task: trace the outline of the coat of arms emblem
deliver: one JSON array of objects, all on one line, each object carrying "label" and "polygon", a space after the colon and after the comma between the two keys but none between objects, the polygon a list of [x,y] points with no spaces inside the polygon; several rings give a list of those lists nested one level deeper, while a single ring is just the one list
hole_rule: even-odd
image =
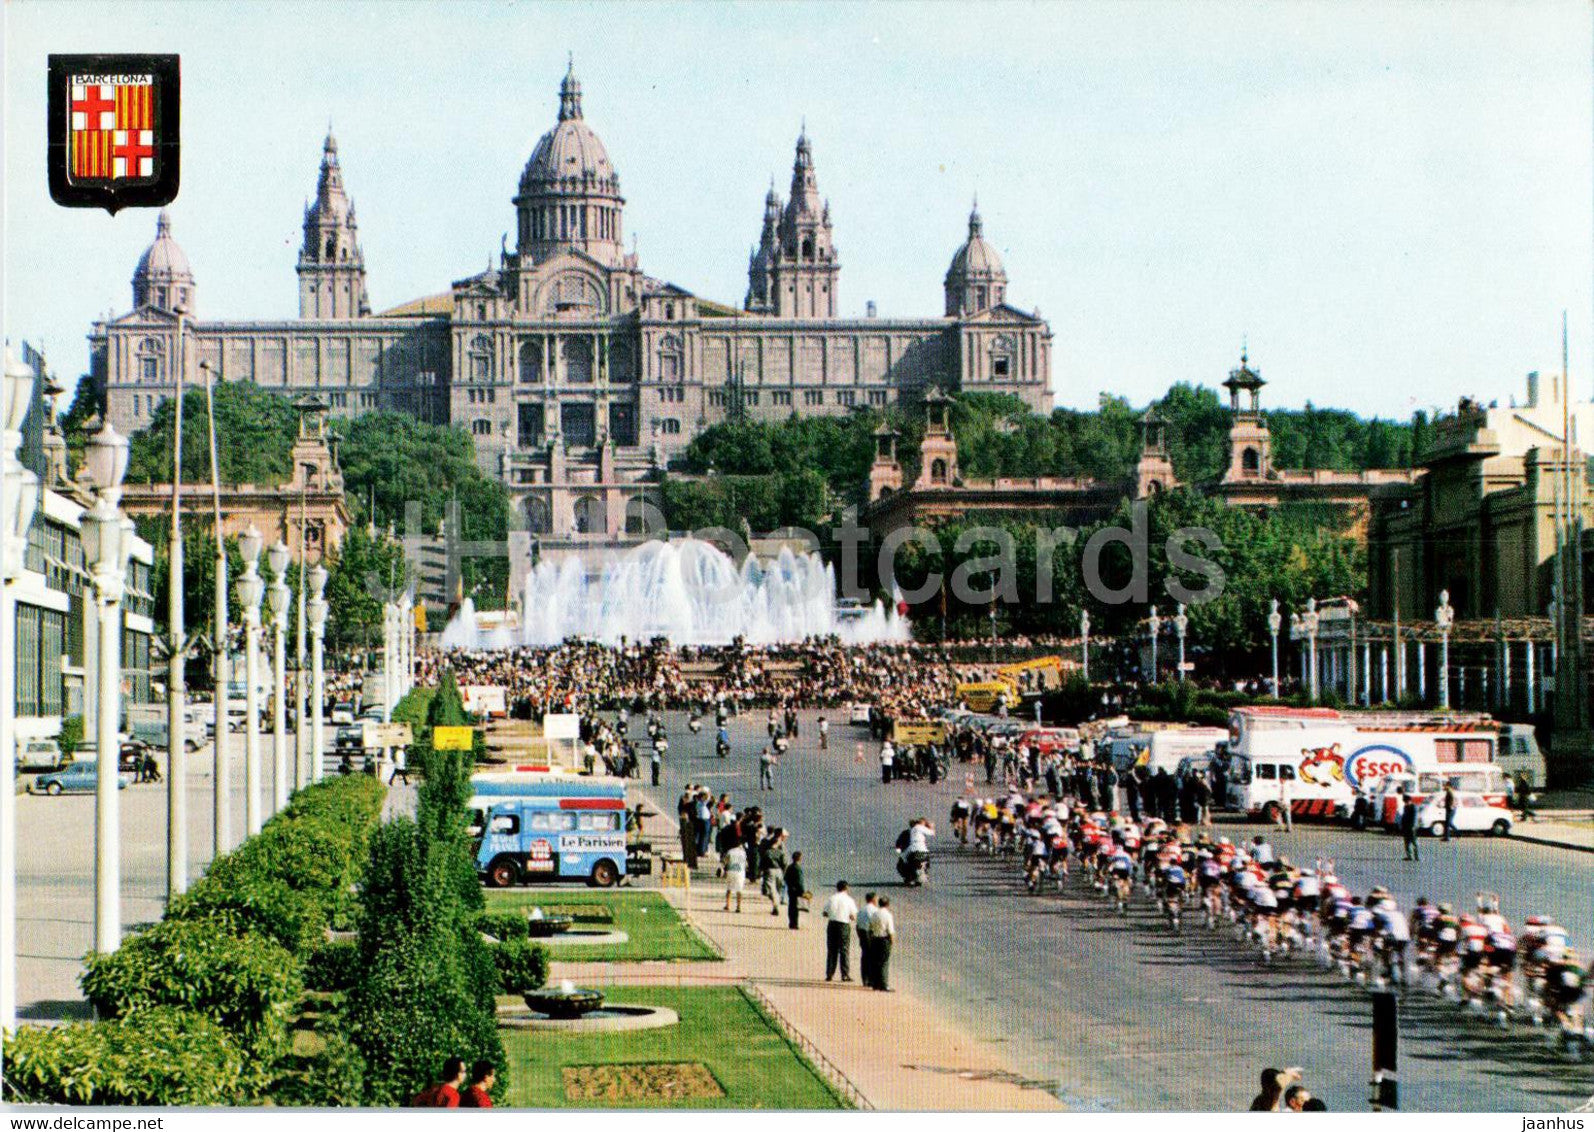
[{"label": "coat of arms emblem", "polygon": [[51,55],[48,62],[49,178],[52,199],[70,207],[102,207],[113,213],[127,206],[159,206],[173,201],[179,185],[179,63],[177,55]]}]

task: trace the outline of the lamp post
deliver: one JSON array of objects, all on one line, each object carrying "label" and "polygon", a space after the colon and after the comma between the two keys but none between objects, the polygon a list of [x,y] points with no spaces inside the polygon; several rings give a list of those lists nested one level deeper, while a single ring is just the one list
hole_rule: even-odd
[{"label": "lamp post", "polygon": [[1148,621],[1150,644],[1150,667],[1151,683],[1157,683],[1159,674],[1158,655],[1158,642],[1161,620],[1155,605],[1152,604]]},{"label": "lamp post", "polygon": [[307,506],[308,472],[301,470],[304,481],[301,486],[299,538],[299,572],[296,599],[295,671],[294,694],[295,741],[294,754],[294,788],[302,788],[310,779],[310,769],[307,765],[308,754],[306,709],[308,686],[306,666],[307,652],[307,579],[308,557],[307,534]]},{"label": "lamp post", "polygon": [[214,408],[214,370],[208,361],[201,360],[199,367],[205,378],[206,405],[213,502],[213,529],[215,549],[213,623],[214,740],[213,807],[213,858],[219,858],[232,847],[231,785],[228,740],[230,718],[229,687],[231,677],[228,644],[228,563],[222,519],[218,445]]},{"label": "lamp post", "polygon": [[1090,618],[1088,612],[1081,610],[1080,621],[1082,645],[1082,669],[1084,680],[1088,684],[1090,679],[1089,670],[1089,664],[1090,660],[1089,651]]},{"label": "lamp post", "polygon": [[1178,679],[1181,683],[1186,679],[1185,670],[1185,654],[1186,638],[1189,620],[1186,611],[1186,606],[1182,603],[1177,606],[1176,615],[1174,621],[1178,642],[1179,670]]},{"label": "lamp post", "polygon": [[0,403],[0,512],[4,525],[0,527],[0,1031],[15,1031],[17,1006],[16,957],[16,909],[15,730],[16,670],[13,661],[16,651],[16,607],[15,584],[25,571],[27,534],[40,496],[38,479],[16,456],[22,440],[21,429],[32,401],[34,370],[6,349],[2,399]]},{"label": "lamp post", "polygon": [[393,693],[396,664],[393,656],[396,638],[394,608],[391,601],[383,601],[383,656],[382,663],[383,721],[391,721],[391,712],[393,705]]},{"label": "lamp post", "polygon": [[1309,673],[1309,694],[1311,702],[1316,703],[1319,695],[1317,640],[1319,617],[1315,598],[1308,598],[1306,612],[1302,615],[1302,626],[1308,638]]},{"label": "lamp post", "polygon": [[322,780],[324,764],[324,708],[325,694],[324,671],[324,632],[329,607],[324,595],[329,573],[319,563],[310,573],[309,580],[313,594],[308,604],[308,617],[312,656],[311,719],[311,763],[309,780],[313,782]]},{"label": "lamp post", "polygon": [[289,549],[280,539],[267,553],[267,561],[273,576],[267,595],[273,630],[273,750],[274,814],[285,807],[289,796],[288,749],[286,726],[286,629],[290,595],[286,580],[286,570],[289,560]]},{"label": "lamp post", "polygon": [[85,466],[97,500],[80,522],[84,556],[91,571],[97,604],[96,697],[96,749],[97,753],[95,847],[95,949],[105,954],[116,950],[121,942],[120,879],[119,740],[121,665],[121,608],[127,556],[127,524],[118,507],[128,459],[129,443],[105,422],[86,447]]},{"label": "lamp post", "polygon": [[1440,591],[1439,604],[1435,610],[1434,618],[1441,635],[1440,659],[1438,676],[1439,706],[1443,709],[1449,709],[1449,682],[1448,673],[1449,641],[1450,631],[1454,621],[1454,609],[1450,606],[1448,589]]},{"label": "lamp post", "polygon": [[262,532],[252,523],[239,538],[239,547],[245,571],[238,584],[244,619],[246,680],[245,697],[245,741],[246,833],[251,836],[260,831],[262,825],[260,740],[259,665],[260,619],[264,582],[258,570],[258,562],[263,542]]},{"label": "lamp post", "polygon": [[175,384],[170,527],[168,534],[168,663],[167,691],[168,747],[167,790],[167,902],[187,891],[187,866],[186,703],[185,666],[187,647],[183,600],[184,548],[181,524],[182,454],[182,428],[187,357],[186,311],[182,304],[176,305],[177,357],[173,368]]},{"label": "lamp post", "polygon": [[400,639],[399,654],[400,659],[398,696],[401,700],[411,688],[413,667],[413,609],[411,592],[407,589],[401,594],[397,609]]},{"label": "lamp post", "polygon": [[1277,599],[1271,599],[1267,621],[1271,640],[1271,677],[1272,695],[1275,700],[1280,698],[1279,659],[1278,654],[1278,639],[1282,621],[1282,617],[1279,611],[1279,603]]}]

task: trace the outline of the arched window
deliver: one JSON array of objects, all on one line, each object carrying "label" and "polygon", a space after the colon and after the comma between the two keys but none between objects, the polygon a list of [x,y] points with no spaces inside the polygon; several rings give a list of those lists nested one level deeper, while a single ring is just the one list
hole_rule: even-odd
[{"label": "arched window", "polygon": [[325,246],[324,259],[330,262],[336,259],[336,237],[328,235]]},{"label": "arched window", "polygon": [[931,468],[931,482],[939,484],[943,484],[947,482],[948,474],[948,469],[947,462],[943,459],[937,458],[932,461]]},{"label": "arched window", "polygon": [[492,372],[492,342],[486,335],[478,335],[470,342],[469,373],[472,380],[485,381],[490,379]]},{"label": "arched window", "polygon": [[524,506],[527,529],[531,534],[545,534],[551,532],[551,511],[548,503],[543,497],[533,495],[526,498]]},{"label": "arched window", "polygon": [[519,354],[519,380],[524,383],[540,382],[543,378],[543,348],[540,340],[529,340],[522,344]]},{"label": "arched window", "polygon": [[681,432],[681,421],[675,418],[665,418],[661,420],[661,431],[666,435],[679,435]]},{"label": "arched window", "polygon": [[565,377],[568,382],[585,384],[593,381],[594,376],[593,355],[591,343],[585,336],[567,338],[564,343],[563,354]]},{"label": "arched window", "polygon": [[491,421],[486,418],[475,418],[472,423],[472,434],[479,436],[490,436],[492,432],[492,428]]},{"label": "arched window", "polygon": [[672,334],[664,336],[659,345],[657,377],[659,381],[680,381],[684,375],[682,340]]},{"label": "arched window", "polygon": [[606,509],[603,499],[597,496],[584,496],[577,500],[574,510],[576,533],[589,534],[605,533],[607,528]]},{"label": "arched window", "polygon": [[139,343],[135,358],[135,371],[139,380],[152,383],[159,382],[162,378],[164,346],[158,339],[146,338]]},{"label": "arched window", "polygon": [[812,261],[814,257],[814,245],[812,237],[805,237],[802,243],[801,258],[808,261]]},{"label": "arched window", "polygon": [[1255,447],[1247,447],[1242,452],[1242,468],[1245,473],[1254,474],[1260,472],[1260,453]]}]

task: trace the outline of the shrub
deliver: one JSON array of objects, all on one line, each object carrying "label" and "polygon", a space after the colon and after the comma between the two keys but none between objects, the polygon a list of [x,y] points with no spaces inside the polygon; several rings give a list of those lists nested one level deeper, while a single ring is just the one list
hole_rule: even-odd
[{"label": "shrub", "polygon": [[168,1005],[138,1011],[114,1020],[48,1028],[23,1027],[4,1039],[7,1095],[25,1103],[121,1106],[231,1106],[253,1101],[258,1078],[248,1066],[242,1049],[222,1027],[200,1014]]},{"label": "shrub", "polygon": [[247,860],[233,855],[216,860],[207,874],[168,907],[166,921],[224,922],[233,935],[260,934],[295,955],[305,955],[324,938],[327,924],[324,906],[312,894],[297,892],[283,880],[254,868]]},{"label": "shrub", "polygon": [[523,938],[498,943],[491,948],[503,993],[519,994],[542,987],[548,975],[548,949]]},{"label": "shrub", "polygon": [[492,936],[500,942],[527,938],[529,929],[526,919],[522,914],[506,912],[482,912],[476,918],[476,926],[478,930]]},{"label": "shrub", "polygon": [[64,756],[70,760],[84,741],[84,720],[82,714],[67,715],[63,720],[57,741]]},{"label": "shrub", "polygon": [[365,1062],[358,1049],[343,1035],[329,1028],[320,1028],[313,1036],[313,1043],[321,1047],[313,1053],[296,1053],[282,1059],[267,1092],[275,1104],[283,1106],[310,1107],[343,1107],[360,1105],[364,1095],[365,1083]]},{"label": "shrub", "polygon": [[287,1021],[302,992],[299,965],[283,947],[259,934],[235,935],[229,922],[217,919],[167,920],[131,937],[114,954],[89,953],[81,983],[88,1000],[102,1016],[121,1018],[150,1007],[177,1006],[205,1014],[233,1035],[243,1049],[263,1059],[274,1059],[283,1047]]},{"label": "shrub", "polygon": [[304,981],[307,988],[327,992],[340,992],[349,990],[358,979],[360,970],[360,957],[358,944],[352,941],[340,942],[325,943],[311,952],[305,962]]}]

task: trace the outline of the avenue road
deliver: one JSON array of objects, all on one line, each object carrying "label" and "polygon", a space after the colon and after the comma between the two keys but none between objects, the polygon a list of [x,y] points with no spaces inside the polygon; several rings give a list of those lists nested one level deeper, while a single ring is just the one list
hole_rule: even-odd
[{"label": "avenue road", "polygon": [[[753,712],[731,719],[732,754],[716,758],[711,719],[695,737],[679,715],[666,720],[670,743],[661,787],[648,793],[668,815],[688,780],[730,795],[737,806],[760,802],[768,822],[791,830],[790,848],[801,849],[816,905],[837,879],[890,893],[900,934],[893,982],[934,1003],[967,1031],[1005,1047],[1010,1063],[1072,1108],[1244,1110],[1263,1066],[1302,1065],[1308,1087],[1335,1111],[1366,1111],[1371,1052],[1371,1000],[1365,992],[1299,956],[1264,966],[1226,931],[1210,933],[1188,919],[1182,936],[1171,936],[1142,895],[1126,921],[1076,880],[1062,894],[1029,895],[1014,863],[955,847],[947,815],[952,799],[964,789],[966,767],[955,762],[949,781],[881,784],[875,744],[833,712],[829,751],[819,752],[814,712],[801,714],[801,735],[780,763],[775,791],[758,790],[757,756],[765,741],[767,713]],[[1517,926],[1531,912],[1553,912],[1584,949],[1594,944],[1594,856],[1475,836],[1446,844],[1424,838],[1422,864],[1403,863],[1398,838],[1327,827],[1298,827],[1294,833],[1266,831],[1281,854],[1297,862],[1329,857],[1354,892],[1383,882],[1408,909],[1418,894],[1467,906],[1481,888],[1501,893],[1505,915]],[[1400,1087],[1403,1110],[1565,1110],[1594,1097],[1594,1064],[1574,1064],[1547,1046],[1542,1033],[1514,1023],[1506,1033],[1425,992],[1411,995],[1401,1006]],[[918,813],[937,824],[929,885],[904,889],[894,871],[896,835]],[[1221,823],[1217,833],[1248,840],[1260,827]],[[814,977],[822,977],[823,935],[812,925]]]}]

